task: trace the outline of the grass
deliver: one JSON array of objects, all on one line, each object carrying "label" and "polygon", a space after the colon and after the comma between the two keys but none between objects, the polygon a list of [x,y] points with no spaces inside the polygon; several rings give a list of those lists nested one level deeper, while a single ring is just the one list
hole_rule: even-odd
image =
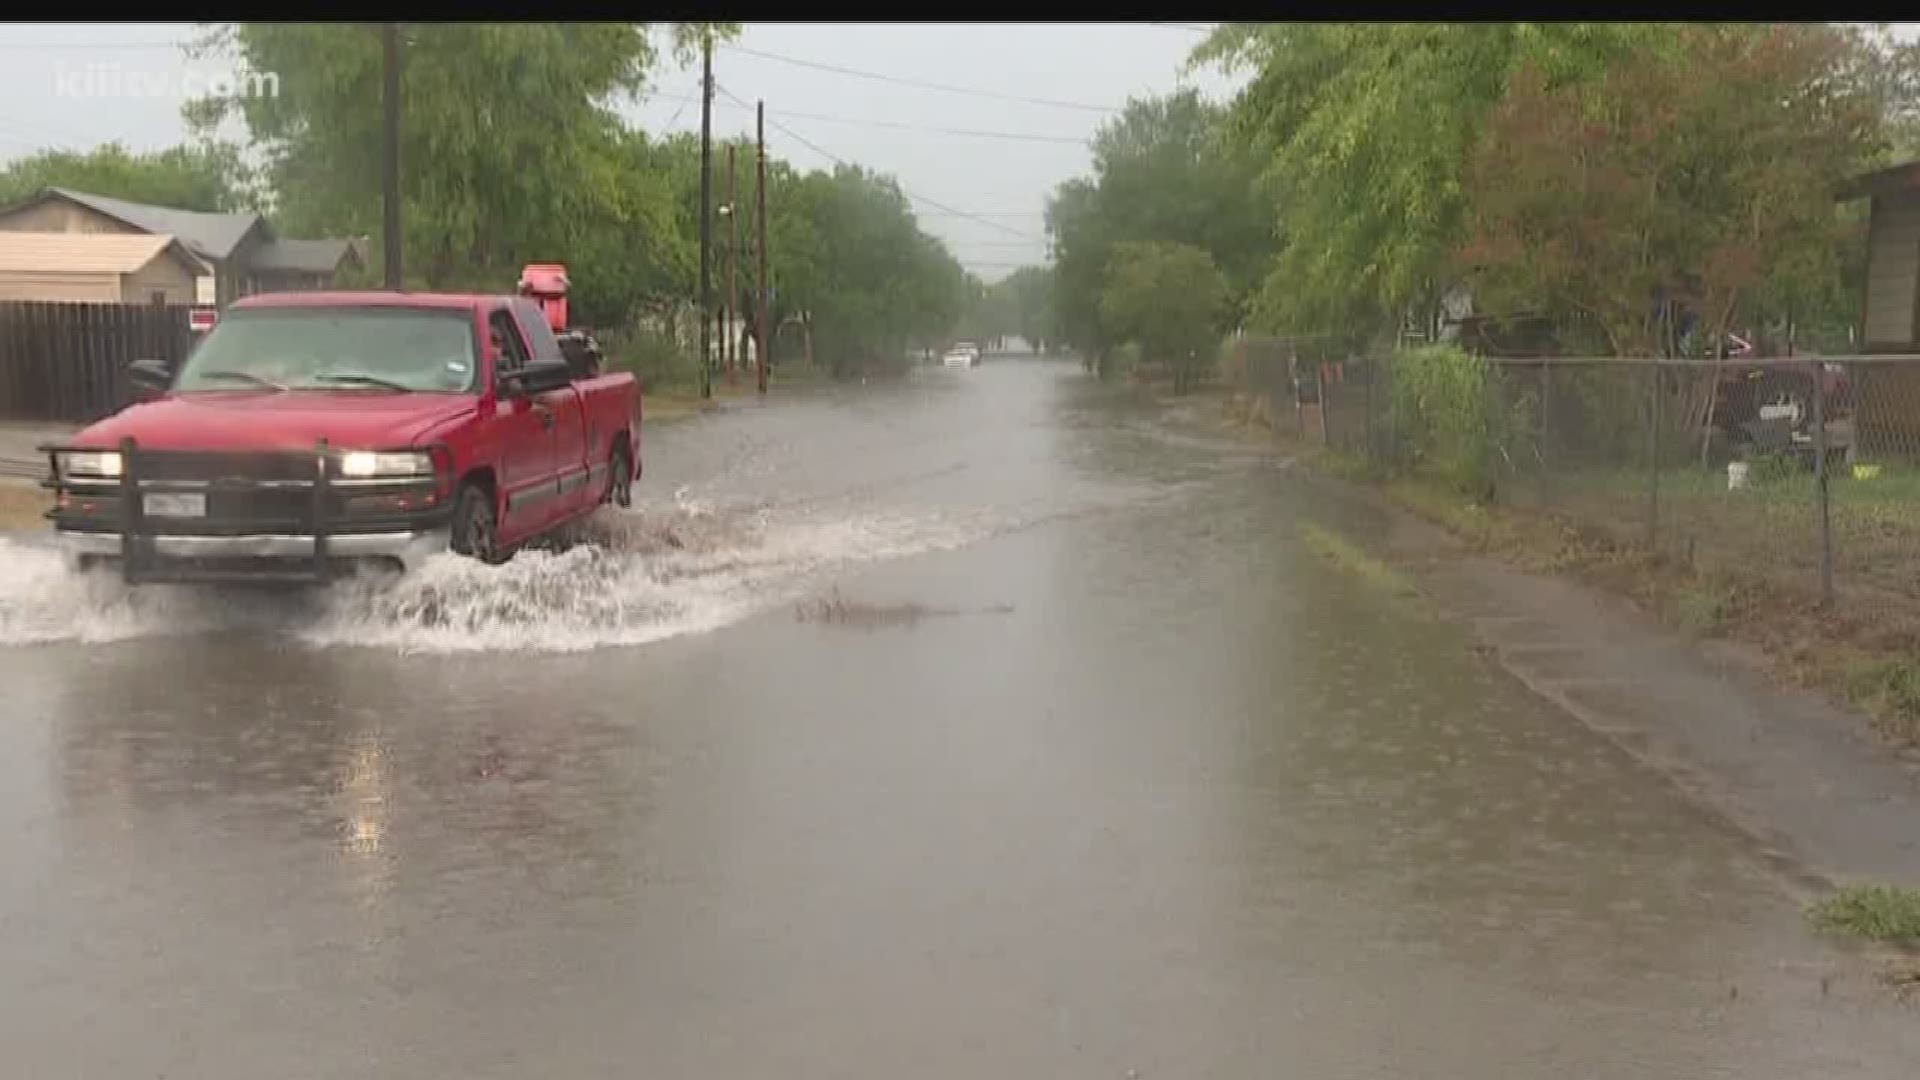
[{"label": "grass", "polygon": [[44,490],[30,483],[0,481],[0,531],[23,531],[45,527],[44,513],[51,507],[50,495]]},{"label": "grass", "polygon": [[1902,742],[1920,743],[1920,662],[1905,654],[1879,655],[1850,651],[1831,661],[1838,674],[1841,688],[1848,700],[1874,717],[1885,735]]},{"label": "grass", "polygon": [[1395,596],[1412,596],[1417,594],[1410,579],[1403,573],[1368,553],[1338,534],[1311,522],[1301,522],[1297,527],[1301,540],[1310,551],[1350,574]]},{"label": "grass", "polygon": [[1907,946],[1920,946],[1920,890],[1883,885],[1847,887],[1826,898],[1809,905],[1806,915],[1816,928],[1827,933]]},{"label": "grass", "polygon": [[1712,580],[1685,583],[1668,595],[1668,602],[1661,610],[1669,623],[1685,633],[1696,636],[1710,634],[1722,628],[1734,612],[1737,597],[1734,587]]},{"label": "grass", "polygon": [[[661,384],[646,390],[643,396],[643,416],[646,421],[670,422],[682,420],[718,409],[726,401],[752,398],[758,395],[756,376],[752,371],[741,371],[731,380],[723,373],[713,378],[711,398],[702,399],[697,385]],[[777,366],[771,374],[768,394],[773,396],[785,389],[818,384],[829,378],[824,369],[795,362]]]}]

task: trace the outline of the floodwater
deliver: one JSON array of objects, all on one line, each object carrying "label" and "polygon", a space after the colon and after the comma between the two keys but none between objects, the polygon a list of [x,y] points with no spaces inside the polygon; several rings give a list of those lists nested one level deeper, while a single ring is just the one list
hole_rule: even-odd
[{"label": "floodwater", "polygon": [[1478,661],[1461,633],[1308,551],[1296,528],[1322,511],[1273,457],[1172,436],[1068,365],[996,361],[887,386],[805,394],[648,431],[641,507],[597,523],[588,544],[490,569],[452,561],[397,587],[348,584],[306,599],[143,589],[68,577],[40,550],[0,540],[0,1073],[25,1077],[1460,1077],[1908,1077],[1920,1059],[1920,1023],[1855,957],[1813,939],[1747,842],[1625,755]]}]

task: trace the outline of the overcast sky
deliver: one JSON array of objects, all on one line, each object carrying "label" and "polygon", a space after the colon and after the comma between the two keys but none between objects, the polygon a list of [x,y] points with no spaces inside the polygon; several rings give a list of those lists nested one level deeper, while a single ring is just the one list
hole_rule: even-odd
[{"label": "overcast sky", "polygon": [[[752,101],[767,100],[769,151],[804,168],[829,167],[831,155],[894,174],[915,200],[924,228],[945,240],[960,259],[984,278],[997,279],[1017,265],[1045,261],[1043,202],[1054,186],[1090,167],[1085,140],[1131,96],[1147,96],[1190,83],[1218,98],[1233,85],[1215,70],[1183,76],[1182,63],[1205,29],[1201,24],[846,24],[754,23],[732,47],[715,50],[715,136],[752,132]],[[191,24],[14,24],[0,28],[0,153],[7,160],[52,145],[83,149],[113,139],[142,150],[177,144],[186,136],[178,111],[182,91],[222,71],[218,64],[188,64],[178,45],[192,36]],[[648,131],[699,130],[698,66],[659,68],[651,96],[628,110],[633,122]],[[931,82],[978,91],[962,93],[908,85]]]},{"label": "overcast sky", "polygon": [[[1205,31],[1200,23],[1095,24],[749,24],[737,46],[716,50],[715,136],[752,132],[752,101],[767,100],[770,151],[804,168],[827,167],[829,154],[894,174],[913,197],[924,227],[947,241],[960,259],[984,278],[997,279],[1017,265],[1045,261],[1043,203],[1055,184],[1085,172],[1090,162],[1084,141],[1131,96],[1148,96],[1188,84],[1223,99],[1235,85],[1214,69],[1183,73],[1183,61]],[[178,45],[193,33],[190,24],[13,24],[0,27],[0,157],[11,158],[52,144],[81,149],[116,138],[137,150],[169,146],[184,138],[178,95],[127,93],[129,87],[185,87],[189,73],[205,80],[221,65],[188,65]],[[651,97],[628,110],[635,123],[648,131],[699,130],[698,65],[658,69]],[[908,85],[927,81],[973,90],[963,93]],[[117,73],[122,92],[107,97],[100,88]]]}]

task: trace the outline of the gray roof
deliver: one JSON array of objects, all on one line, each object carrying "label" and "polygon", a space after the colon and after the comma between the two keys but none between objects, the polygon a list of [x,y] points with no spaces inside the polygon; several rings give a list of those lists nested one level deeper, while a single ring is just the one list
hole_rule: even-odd
[{"label": "gray roof", "polygon": [[344,259],[351,253],[357,258],[363,258],[354,241],[346,239],[276,239],[259,246],[249,260],[250,266],[255,270],[315,273],[331,273],[337,271]]},{"label": "gray roof", "polygon": [[48,191],[152,233],[172,235],[197,255],[220,261],[226,260],[249,231],[263,222],[260,214],[248,212],[226,214],[173,209],[132,202],[54,186]]}]

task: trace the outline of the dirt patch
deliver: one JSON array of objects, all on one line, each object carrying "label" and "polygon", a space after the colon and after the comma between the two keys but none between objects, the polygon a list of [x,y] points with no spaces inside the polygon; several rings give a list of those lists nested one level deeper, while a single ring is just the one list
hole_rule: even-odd
[{"label": "dirt patch", "polygon": [[44,514],[52,505],[48,492],[32,484],[20,482],[0,482],[0,532],[28,531],[46,527]]}]

